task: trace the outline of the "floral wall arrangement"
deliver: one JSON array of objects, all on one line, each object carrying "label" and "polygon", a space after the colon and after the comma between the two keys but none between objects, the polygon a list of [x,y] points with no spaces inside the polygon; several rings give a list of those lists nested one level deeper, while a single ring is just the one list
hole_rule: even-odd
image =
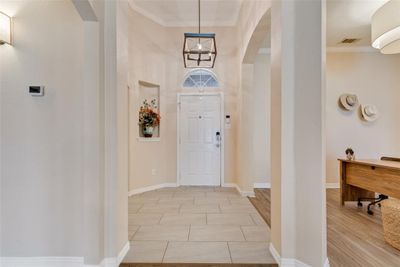
[{"label": "floral wall arrangement", "polygon": [[161,118],[156,101],[156,99],[152,99],[149,104],[147,99],[143,101],[143,105],[140,107],[139,114],[139,125],[143,134],[144,137],[149,138],[153,137],[153,135],[155,127],[159,126]]}]

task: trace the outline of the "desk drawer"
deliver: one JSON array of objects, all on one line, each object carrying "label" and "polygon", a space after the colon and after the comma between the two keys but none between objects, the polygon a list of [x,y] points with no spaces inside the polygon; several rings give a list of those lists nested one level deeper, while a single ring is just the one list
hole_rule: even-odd
[{"label": "desk drawer", "polygon": [[349,163],[351,164],[346,164],[346,182],[351,185],[366,189],[370,191],[377,192],[397,198],[400,198],[400,172],[397,170],[390,169],[371,165],[367,165],[354,163]]}]

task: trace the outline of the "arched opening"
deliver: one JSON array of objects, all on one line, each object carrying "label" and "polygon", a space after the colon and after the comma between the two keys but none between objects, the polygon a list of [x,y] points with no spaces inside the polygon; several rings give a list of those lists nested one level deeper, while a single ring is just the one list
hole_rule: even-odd
[{"label": "arched opening", "polygon": [[271,19],[270,10],[267,10],[262,16],[254,30],[242,55],[240,67],[241,69],[241,80],[238,100],[239,102],[239,115],[237,143],[239,151],[238,156],[239,167],[238,174],[239,184],[243,187],[254,189],[255,197],[249,197],[249,199],[257,209],[268,225],[265,225],[265,230],[271,237],[271,204],[270,200],[271,190],[271,130],[270,116],[271,108],[271,68],[270,47]]}]

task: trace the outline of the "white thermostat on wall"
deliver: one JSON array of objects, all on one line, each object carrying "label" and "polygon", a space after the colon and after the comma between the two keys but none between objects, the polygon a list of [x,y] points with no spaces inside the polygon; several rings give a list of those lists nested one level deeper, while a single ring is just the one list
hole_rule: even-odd
[{"label": "white thermostat on wall", "polygon": [[33,96],[44,96],[44,86],[29,86],[29,94]]}]

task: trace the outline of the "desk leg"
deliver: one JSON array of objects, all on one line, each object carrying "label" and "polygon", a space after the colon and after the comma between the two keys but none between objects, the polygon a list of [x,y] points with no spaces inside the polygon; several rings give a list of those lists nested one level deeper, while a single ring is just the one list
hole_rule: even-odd
[{"label": "desk leg", "polygon": [[346,184],[346,163],[342,161],[340,161],[340,189],[341,205],[343,206],[346,199],[345,200],[345,196],[347,195],[348,186]]}]

